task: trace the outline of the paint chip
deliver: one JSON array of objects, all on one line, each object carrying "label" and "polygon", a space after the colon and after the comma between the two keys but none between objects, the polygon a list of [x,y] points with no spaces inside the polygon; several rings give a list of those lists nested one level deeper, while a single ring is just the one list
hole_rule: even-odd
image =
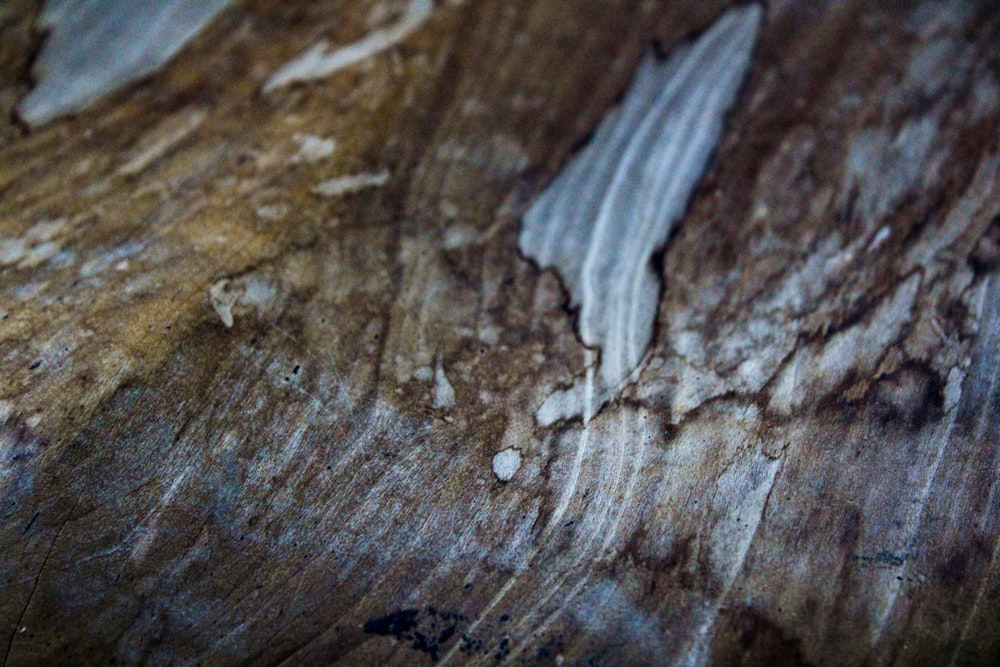
[{"label": "paint chip", "polygon": [[445,374],[442,363],[439,359],[435,371],[435,395],[433,407],[436,409],[449,409],[455,406],[456,400],[455,390]]},{"label": "paint chip", "polygon": [[37,126],[62,115],[82,109],[99,98],[154,71],[163,65],[224,8],[230,4],[231,0],[158,0],[154,2],[136,2],[132,0],[48,0],[38,20],[39,27],[50,31],[31,70],[38,84],[16,108],[20,117],[30,125]]},{"label": "paint chip", "polygon": [[280,305],[278,286],[270,276],[258,273],[251,273],[235,278],[228,278],[217,281],[209,290],[209,299],[213,309],[227,328],[231,328],[234,323],[234,315],[253,311],[260,317],[275,309]]},{"label": "paint chip", "polygon": [[12,401],[5,399],[0,399],[0,426],[6,423],[14,413],[14,405]]},{"label": "paint chip", "polygon": [[383,170],[379,172],[359,174],[339,177],[323,181],[313,188],[314,193],[326,197],[336,197],[383,185],[389,181],[389,170]]},{"label": "paint chip", "polygon": [[323,160],[333,155],[338,145],[334,139],[305,134],[295,134],[293,137],[294,141],[299,144],[299,150],[297,154],[292,160],[296,163],[315,163]]},{"label": "paint chip", "polygon": [[601,349],[599,367],[588,363],[583,384],[559,395],[545,410],[547,419],[570,410],[587,420],[634,377],[651,341],[661,291],[660,278],[653,270],[652,257],[665,244],[672,228],[680,221],[722,135],[725,118],[748,71],[762,13],[759,5],[749,5],[727,11],[701,38],[680,48],[663,63],[649,53],[641,64],[620,108],[608,115],[586,147],[564,168],[526,214],[519,244],[522,251],[544,268],[556,268],[579,311],[577,328],[583,341],[592,350]]},{"label": "paint chip", "polygon": [[142,172],[168,154],[186,138],[199,128],[207,117],[206,110],[194,108],[182,111],[168,117],[143,136],[129,153],[129,160],[119,168],[118,175],[133,176]]},{"label": "paint chip", "polygon": [[400,42],[421,25],[431,15],[434,5],[433,0],[410,0],[406,13],[394,24],[387,27],[375,30],[362,39],[328,53],[329,42],[323,40],[277,71],[268,79],[263,88],[265,92],[293,83],[321,79],[388,49]]},{"label": "paint chip", "polygon": [[0,241],[0,266],[17,263],[22,260],[29,250],[29,246],[27,242],[24,238],[14,238]]},{"label": "paint chip", "polygon": [[517,472],[521,466],[522,458],[519,450],[513,448],[509,448],[495,454],[492,461],[492,468],[494,473],[499,480],[503,482],[509,482]]}]

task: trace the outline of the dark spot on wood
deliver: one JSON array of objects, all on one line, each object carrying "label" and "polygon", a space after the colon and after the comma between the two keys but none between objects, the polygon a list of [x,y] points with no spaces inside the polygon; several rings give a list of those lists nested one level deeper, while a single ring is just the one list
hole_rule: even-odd
[{"label": "dark spot on wood", "polygon": [[848,508],[842,521],[840,544],[847,553],[854,553],[861,534],[861,530],[863,521],[863,517],[861,509],[855,506]]},{"label": "dark spot on wood", "polygon": [[727,615],[723,635],[731,641],[718,642],[719,646],[712,654],[713,664],[767,665],[771,666],[786,665],[800,666],[809,664],[802,653],[802,641],[757,610],[751,607],[745,607]]},{"label": "dark spot on wood", "polygon": [[39,516],[41,511],[36,511],[26,525],[22,531],[22,536],[28,533],[32,527]]},{"label": "dark spot on wood", "polygon": [[458,625],[466,620],[459,612],[443,612],[428,604],[423,610],[414,608],[402,609],[388,615],[368,620],[363,627],[364,633],[393,637],[398,640],[411,642],[410,648],[425,653],[435,661],[439,660],[441,651],[450,640],[459,632]]},{"label": "dark spot on wood", "polygon": [[1000,268],[1000,216],[996,216],[992,221],[986,232],[979,240],[969,258],[970,264],[977,273],[988,273]]},{"label": "dark spot on wood", "polygon": [[902,567],[905,563],[909,555],[905,553],[894,553],[886,549],[882,549],[870,555],[858,554],[853,554],[850,559],[857,563],[862,567],[870,567],[878,569],[884,569]]},{"label": "dark spot on wood", "polygon": [[917,364],[908,364],[897,371],[881,379],[874,385],[875,405],[878,416],[884,424],[905,424],[914,429],[918,429],[942,417],[944,401],[944,384],[938,374]]},{"label": "dark spot on wood", "polygon": [[947,558],[935,568],[935,574],[938,580],[948,588],[961,589],[970,581],[970,577],[976,576],[979,569],[989,562],[992,556],[993,547],[978,537],[973,537],[967,547],[953,550]]}]

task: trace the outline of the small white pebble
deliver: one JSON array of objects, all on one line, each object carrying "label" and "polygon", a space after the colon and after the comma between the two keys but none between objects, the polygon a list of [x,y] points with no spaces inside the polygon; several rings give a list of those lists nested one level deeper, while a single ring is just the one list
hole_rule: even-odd
[{"label": "small white pebble", "polygon": [[510,481],[519,469],[521,465],[522,458],[519,450],[512,448],[508,448],[494,455],[492,462],[492,467],[494,473],[500,481],[505,482]]}]

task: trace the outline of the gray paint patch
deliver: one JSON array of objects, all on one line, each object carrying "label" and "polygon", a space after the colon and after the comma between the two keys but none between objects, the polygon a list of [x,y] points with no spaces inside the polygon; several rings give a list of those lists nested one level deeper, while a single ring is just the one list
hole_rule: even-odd
[{"label": "gray paint patch", "polygon": [[30,125],[37,126],[62,115],[82,109],[100,97],[152,72],[164,64],[190,39],[233,0],[49,0],[38,20],[39,25],[51,31],[31,71],[38,84],[18,106],[18,115]]}]

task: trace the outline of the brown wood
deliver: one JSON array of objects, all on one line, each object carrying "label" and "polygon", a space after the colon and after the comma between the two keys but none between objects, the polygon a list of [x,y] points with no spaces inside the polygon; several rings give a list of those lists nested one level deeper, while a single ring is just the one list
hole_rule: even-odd
[{"label": "brown wood", "polygon": [[[521,214],[626,88],[635,64],[654,39],[667,51],[709,25],[726,3],[529,0],[441,1],[429,21],[402,44],[326,79],[261,94],[266,77],[322,37],[345,43],[364,35],[373,3],[246,0],[222,15],[161,72],[83,112],[28,133],[9,120],[0,129],[0,242],[9,241],[0,277],[0,619],[6,664],[190,663],[317,664],[534,663],[597,664],[988,664],[1000,661],[1000,489],[998,480],[1000,312],[1000,15],[991,3],[771,2],[750,76],[711,168],[663,257],[658,329],[641,377],[585,428],[578,420],[541,428],[533,416],[549,390],[573,383],[585,360],[559,280],[518,255]],[[19,1],[1,14],[0,105],[8,111],[27,89],[26,67],[41,38],[27,29],[39,4]],[[325,179],[387,170],[387,183],[337,197],[313,191]],[[295,160],[302,134],[336,138],[335,154],[317,162]],[[492,456],[510,446],[519,449],[523,463],[509,483],[493,475]]]}]

